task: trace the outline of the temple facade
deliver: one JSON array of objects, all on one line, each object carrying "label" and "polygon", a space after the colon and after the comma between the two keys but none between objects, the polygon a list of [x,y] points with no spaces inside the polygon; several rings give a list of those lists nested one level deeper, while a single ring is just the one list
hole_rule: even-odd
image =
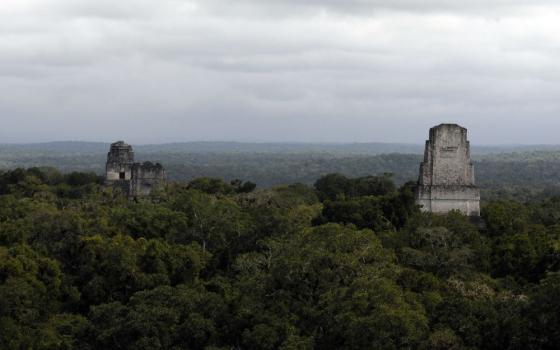
[{"label": "temple facade", "polygon": [[467,129],[455,124],[442,124],[430,129],[429,140],[426,141],[424,160],[420,166],[419,178],[415,193],[416,201],[425,211],[444,214],[452,210],[458,210],[467,216],[480,216],[480,190],[475,184],[474,167],[470,158],[470,144],[467,138]]},{"label": "temple facade", "polygon": [[106,170],[106,184],[120,189],[131,197],[147,196],[156,188],[164,183],[166,176],[164,167],[158,163],[147,162],[141,163],[134,162],[134,153],[132,147],[123,141],[112,143],[107,157]]}]

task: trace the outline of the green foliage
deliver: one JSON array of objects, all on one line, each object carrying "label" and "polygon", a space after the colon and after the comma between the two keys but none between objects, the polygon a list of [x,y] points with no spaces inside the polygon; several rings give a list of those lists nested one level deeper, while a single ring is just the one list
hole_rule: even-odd
[{"label": "green foliage", "polygon": [[416,215],[410,219],[393,245],[396,245],[403,264],[444,277],[455,275],[462,275],[470,271],[488,271],[490,267],[490,253],[487,241],[467,219],[458,212],[452,212],[445,216],[438,216],[424,213]]},{"label": "green foliage", "polygon": [[223,180],[218,178],[214,178],[202,177],[194,180],[189,183],[189,188],[203,192],[209,194],[222,194],[243,193],[247,193],[251,192],[256,188],[256,184],[249,181],[245,182],[237,179],[233,180],[228,184]]},{"label": "green foliage", "polygon": [[370,228],[377,232],[389,229],[391,228],[391,224],[383,215],[381,199],[377,197],[361,197],[353,200],[335,201],[328,201],[324,202],[323,215],[327,222],[337,222],[345,224],[353,224],[360,228]]},{"label": "green foliage", "polygon": [[499,236],[512,235],[516,233],[525,231],[527,228],[529,211],[526,207],[519,203],[513,202],[503,202],[499,201],[490,203],[483,208],[482,215],[487,226],[488,234],[492,236]]},{"label": "green foliage", "polygon": [[412,182],[396,188],[390,176],[352,178],[331,174],[318,180],[315,188],[299,183],[255,190],[253,183],[203,178],[186,185],[174,182],[153,197],[131,201],[103,186],[97,176],[85,173],[62,174],[51,168],[16,169],[0,174],[0,349],[428,349],[554,349],[559,341],[560,200],[554,198],[538,202],[491,201],[483,207],[484,224],[473,222],[456,211],[443,216],[421,213],[414,202]]},{"label": "green foliage", "polygon": [[533,349],[555,349],[560,341],[560,273],[556,272],[548,274],[532,292],[530,300],[526,307],[529,321],[527,325],[530,329],[530,344],[528,348]]},{"label": "green foliage", "polygon": [[[388,193],[381,191],[381,194],[377,196],[372,195],[356,196],[352,196],[347,199],[332,200],[328,199],[323,202],[324,207],[321,218],[317,218],[316,223],[329,222],[336,222],[346,224],[353,224],[360,228],[368,228],[372,229],[376,232],[387,230],[395,230],[402,227],[409,217],[418,213],[418,208],[415,206],[411,183],[407,183],[396,192],[392,190]],[[388,187],[394,187],[394,185]]]},{"label": "green foliage", "polygon": [[315,188],[318,192],[319,198],[323,200],[328,199],[333,200],[364,196],[379,196],[391,193],[395,191],[395,186],[389,173],[379,177],[373,176],[368,176],[354,179],[350,179],[343,175],[339,174],[330,174],[322,177],[315,182]]},{"label": "green foliage", "polygon": [[545,272],[558,269],[560,263],[558,252],[555,216],[559,214],[555,211],[558,209],[557,200],[550,200],[540,204],[528,205],[512,202],[494,202],[487,205],[482,213],[488,228],[487,232],[493,242],[492,262],[494,275],[501,277],[511,275],[535,282],[542,278]]}]

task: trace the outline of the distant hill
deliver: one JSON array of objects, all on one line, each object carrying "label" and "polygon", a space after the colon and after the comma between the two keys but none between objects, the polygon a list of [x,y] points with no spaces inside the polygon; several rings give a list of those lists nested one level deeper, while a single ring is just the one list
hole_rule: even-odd
[{"label": "distant hill", "polygon": [[[361,143],[351,144],[260,143],[215,142],[193,142],[155,145],[134,145],[137,161],[149,160],[161,162],[166,167],[170,180],[188,181],[194,178],[206,176],[222,178],[226,180],[240,179],[254,181],[260,188],[281,184],[299,182],[311,184],[322,175],[335,172],[351,176],[379,175],[385,173],[392,173],[396,182],[401,184],[407,181],[416,181],[424,146],[411,144]],[[483,189],[507,189],[510,193],[512,188],[523,187],[539,188],[544,191],[551,186],[560,186],[560,146],[532,146],[506,145],[502,146],[479,146],[472,149],[477,182]],[[109,149],[109,143],[81,142],[54,142],[50,143],[0,145],[0,169],[6,169],[50,166],[55,167],[63,172],[86,171],[102,174],[105,167],[106,155]]]},{"label": "distant hill", "polygon": [[[188,142],[184,143],[151,144],[141,145],[133,145],[135,151],[141,153],[248,153],[323,153],[346,154],[372,154],[395,153],[419,153],[423,152],[421,145],[410,144],[372,143],[337,144],[324,143],[320,144],[310,143],[251,143],[229,142]],[[20,144],[0,144],[0,151],[21,152],[30,151],[42,153],[50,152],[71,154],[82,153],[107,153],[110,143],[63,141],[59,142]]]},{"label": "distant hill", "polygon": [[[394,153],[409,154],[422,154],[424,150],[424,144],[384,143],[253,143],[231,142],[186,142],[179,143],[133,145],[136,153],[265,153],[288,153],[292,154],[313,153],[319,154],[323,153],[341,155],[373,155]],[[58,142],[19,144],[0,144],[0,154],[33,152],[37,154],[104,154],[108,151],[109,143],[97,142],[62,141]],[[482,146],[472,145],[472,155],[481,155],[497,153],[510,153],[544,151],[560,151],[560,145],[502,145]]]}]

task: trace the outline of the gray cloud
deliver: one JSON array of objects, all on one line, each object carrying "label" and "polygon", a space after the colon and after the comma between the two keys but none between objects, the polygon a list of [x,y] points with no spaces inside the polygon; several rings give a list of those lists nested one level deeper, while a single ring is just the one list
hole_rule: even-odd
[{"label": "gray cloud", "polygon": [[309,0],[305,1],[291,0],[270,0],[266,1],[248,0],[225,1],[221,0],[206,0],[203,6],[214,12],[247,16],[268,14],[272,16],[287,16],[308,15],[314,12],[323,12],[356,15],[370,15],[386,11],[394,11],[410,13],[456,13],[462,15],[466,13],[483,14],[499,17],[507,13],[523,11],[529,8],[544,7],[558,4],[552,0],[540,0],[536,1],[524,0],[475,0],[467,1],[445,0],[348,0],[344,1],[336,0]]},{"label": "gray cloud", "polygon": [[560,92],[560,15],[558,6],[548,1],[416,1],[292,1],[211,0],[199,1],[161,0],[107,1],[5,0],[0,7],[0,142],[76,139],[99,140],[127,139],[135,143],[200,140],[296,141],[372,141],[423,142],[429,126],[444,121],[456,121],[470,128],[474,143],[557,143],[556,132],[560,127],[558,96]]}]

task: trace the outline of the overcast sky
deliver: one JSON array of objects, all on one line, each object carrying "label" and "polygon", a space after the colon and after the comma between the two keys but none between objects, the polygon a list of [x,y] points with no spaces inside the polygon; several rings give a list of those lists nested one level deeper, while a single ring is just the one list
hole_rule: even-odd
[{"label": "overcast sky", "polygon": [[560,144],[560,6],[557,1],[517,0],[203,0],[0,0],[0,143],[63,140],[111,141],[122,138],[133,143],[156,143],[205,140],[335,142],[396,142],[421,143],[428,137],[428,128],[442,122],[456,122],[468,128],[471,142],[483,144],[516,143]]}]

